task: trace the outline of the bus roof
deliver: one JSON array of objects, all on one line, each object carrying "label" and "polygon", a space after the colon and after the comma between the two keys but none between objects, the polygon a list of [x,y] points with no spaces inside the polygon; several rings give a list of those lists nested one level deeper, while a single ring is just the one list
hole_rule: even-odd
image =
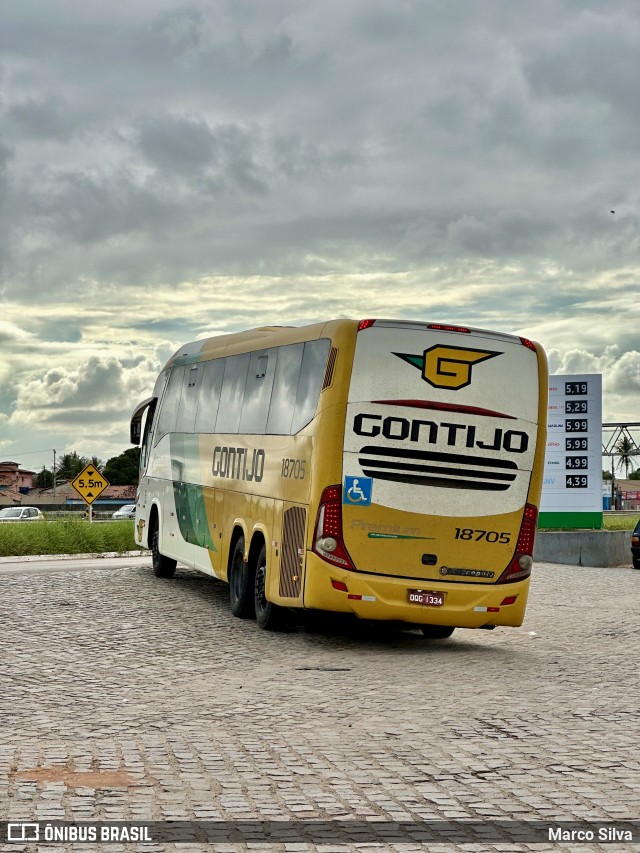
[{"label": "bus roof", "polygon": [[264,326],[239,332],[219,335],[190,342],[182,346],[169,360],[162,371],[166,370],[176,364],[188,364],[261,349],[312,340],[322,337],[332,337],[339,331],[350,329],[354,331],[374,325],[418,330],[422,329],[427,330],[458,331],[462,333],[479,334],[504,340],[518,341],[517,335],[468,326],[445,326],[427,321],[414,321],[403,319],[394,319],[356,320],[343,318],[302,326]]},{"label": "bus roof", "polygon": [[350,324],[356,327],[358,321],[350,320],[341,320],[318,323],[305,326],[265,326],[235,333],[223,334],[190,342],[182,346],[169,360],[165,366],[164,371],[176,364],[188,364],[265,348],[317,339],[323,336],[331,336],[338,324]]}]

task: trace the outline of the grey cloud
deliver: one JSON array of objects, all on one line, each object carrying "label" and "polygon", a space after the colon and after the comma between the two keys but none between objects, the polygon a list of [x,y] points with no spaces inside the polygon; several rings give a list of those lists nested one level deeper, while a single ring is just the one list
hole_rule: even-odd
[{"label": "grey cloud", "polygon": [[165,115],[145,120],[141,123],[139,133],[139,143],[142,153],[156,166],[169,172],[188,173],[206,168],[212,163],[217,147],[214,135],[208,125],[203,121]]},{"label": "grey cloud", "polygon": [[72,138],[76,129],[82,124],[63,99],[55,95],[47,94],[37,97],[29,97],[13,103],[7,108],[5,118],[13,123],[29,137],[46,140],[52,139],[64,142]]},{"label": "grey cloud", "polygon": [[41,234],[63,235],[80,244],[103,242],[115,236],[148,229],[152,231],[170,222],[173,218],[171,201],[141,186],[132,174],[121,171],[116,173],[86,172],[57,172],[43,169],[38,176],[38,187],[27,184],[16,210],[23,215],[19,223],[28,235],[29,228],[35,226]]},{"label": "grey cloud", "polygon": [[3,277],[6,271],[10,257],[10,253],[12,245],[12,234],[14,226],[13,217],[11,209],[11,196],[9,164],[14,152],[0,140],[0,295],[3,291]]},{"label": "grey cloud", "polygon": [[[143,348],[146,334],[180,340],[210,328],[241,328],[277,314],[293,321],[353,312],[365,301],[393,314],[400,310],[513,330],[514,325],[539,328],[560,351],[593,349],[597,359],[614,336],[625,353],[636,349],[627,312],[637,298],[640,262],[640,191],[636,183],[640,109],[635,89],[640,53],[640,24],[635,3],[561,0],[475,2],[359,0],[297,3],[292,0],[171,0],[78,4],[23,0],[6,8],[0,38],[4,70],[0,80],[4,118],[0,151],[0,293],[17,303],[82,305],[105,304],[105,323],[126,310],[117,323]],[[162,316],[163,301],[181,284],[219,276],[215,283],[189,292],[189,301]],[[328,285],[356,272],[390,276],[388,284]],[[78,340],[79,327],[36,329],[41,338]],[[58,385],[78,394],[81,378],[67,370]],[[632,387],[632,367],[618,370],[615,381]],[[105,392],[117,386],[108,370],[99,380]],[[132,377],[122,356],[120,383]],[[140,307],[149,292],[157,304]],[[616,371],[614,362],[604,360],[602,370]]]}]

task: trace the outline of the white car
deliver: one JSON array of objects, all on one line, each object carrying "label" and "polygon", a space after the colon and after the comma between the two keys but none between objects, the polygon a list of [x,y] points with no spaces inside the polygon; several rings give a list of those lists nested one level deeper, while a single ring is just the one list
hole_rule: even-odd
[{"label": "white car", "polygon": [[33,521],[44,520],[44,517],[40,510],[34,507],[17,506],[15,507],[8,507],[0,510],[0,522],[27,521]]},{"label": "white car", "polygon": [[112,514],[112,519],[120,520],[123,519],[133,519],[135,516],[136,504],[130,505],[125,505],[120,508]]}]

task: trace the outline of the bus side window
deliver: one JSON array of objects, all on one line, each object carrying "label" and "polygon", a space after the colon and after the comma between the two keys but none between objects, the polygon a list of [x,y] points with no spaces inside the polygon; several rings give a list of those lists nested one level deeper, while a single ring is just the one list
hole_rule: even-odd
[{"label": "bus side window", "polygon": [[215,432],[220,433],[237,434],[239,425],[250,358],[250,353],[227,357],[225,368],[219,409],[216,423]]},{"label": "bus side window", "polygon": [[318,404],[330,346],[330,341],[325,338],[305,343],[296,398],[295,409],[291,429],[292,434],[296,433],[309,423],[314,416]]},{"label": "bus side window", "polygon": [[195,433],[214,433],[219,406],[226,359],[222,358],[204,362],[203,371],[194,428]]},{"label": "bus side window", "polygon": [[240,434],[264,434],[266,429],[278,354],[277,347],[268,350],[258,351],[251,353],[239,429]]},{"label": "bus side window", "polygon": [[190,367],[185,367],[185,378],[186,382],[183,389],[176,426],[176,432],[183,433],[192,433],[194,430],[194,425],[196,414],[196,408],[203,374],[202,365],[195,365]]},{"label": "bus side window", "polygon": [[279,347],[273,387],[266,430],[266,434],[290,435],[304,349],[304,344],[295,344]]},{"label": "bus side window", "polygon": [[185,370],[184,366],[180,366],[172,369],[164,396],[161,405],[154,440],[156,445],[164,435],[175,431],[178,409],[181,397]]},{"label": "bus side window", "polygon": [[141,445],[140,468],[142,474],[146,469],[148,461],[150,449],[150,443],[151,435],[154,419],[154,415],[157,403],[151,403],[144,414],[144,422]]}]

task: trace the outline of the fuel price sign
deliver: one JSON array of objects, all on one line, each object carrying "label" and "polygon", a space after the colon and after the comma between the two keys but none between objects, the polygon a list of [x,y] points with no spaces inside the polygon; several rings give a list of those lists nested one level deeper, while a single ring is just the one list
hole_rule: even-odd
[{"label": "fuel price sign", "polygon": [[602,377],[598,374],[580,375],[555,375],[549,377],[549,392],[547,426],[547,441],[539,523],[541,527],[569,527],[600,528],[602,524],[602,458]]}]

